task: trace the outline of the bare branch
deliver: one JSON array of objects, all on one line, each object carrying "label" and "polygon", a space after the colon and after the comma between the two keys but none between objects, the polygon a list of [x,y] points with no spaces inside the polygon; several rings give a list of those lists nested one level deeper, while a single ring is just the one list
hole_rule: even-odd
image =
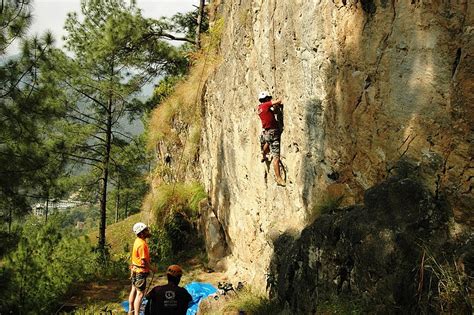
[{"label": "bare branch", "polygon": [[173,40],[179,41],[183,41],[188,42],[192,44],[196,44],[197,43],[193,40],[185,37],[177,37],[171,34],[162,32],[161,33],[153,34],[160,37],[162,37],[167,38]]}]

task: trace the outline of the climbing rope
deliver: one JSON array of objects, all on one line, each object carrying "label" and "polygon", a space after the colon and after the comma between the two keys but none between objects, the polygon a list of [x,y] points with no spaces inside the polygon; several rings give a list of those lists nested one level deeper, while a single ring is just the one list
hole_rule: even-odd
[{"label": "climbing rope", "polygon": [[276,0],[274,0],[274,6],[271,19],[272,21],[272,31],[273,35],[272,35],[273,55],[272,67],[273,73],[273,79],[274,89],[273,94],[276,94],[277,90],[276,71],[276,64],[277,66],[276,57],[276,53],[275,34],[275,21],[274,17],[276,10]]}]

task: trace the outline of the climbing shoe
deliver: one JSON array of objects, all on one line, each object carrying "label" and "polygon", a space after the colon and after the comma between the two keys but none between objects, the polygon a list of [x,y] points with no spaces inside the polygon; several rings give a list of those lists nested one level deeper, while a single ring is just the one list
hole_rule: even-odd
[{"label": "climbing shoe", "polygon": [[278,186],[280,186],[285,187],[286,185],[285,181],[283,179],[279,178],[277,178],[276,181]]}]

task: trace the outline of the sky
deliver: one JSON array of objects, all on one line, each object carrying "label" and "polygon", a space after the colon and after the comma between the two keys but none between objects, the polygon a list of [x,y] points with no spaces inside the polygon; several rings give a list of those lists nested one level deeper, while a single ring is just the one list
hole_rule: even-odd
[{"label": "sky", "polygon": [[[67,13],[74,11],[80,12],[80,0],[33,0],[33,12],[34,20],[29,32],[30,36],[36,34],[40,35],[47,30],[52,31],[56,40],[57,46],[61,47],[63,43],[61,38],[66,34],[63,28]],[[143,16],[153,18],[159,18],[163,16],[171,16],[178,12],[187,12],[194,9],[193,5],[198,5],[199,0],[137,0],[137,5],[142,11]]]}]

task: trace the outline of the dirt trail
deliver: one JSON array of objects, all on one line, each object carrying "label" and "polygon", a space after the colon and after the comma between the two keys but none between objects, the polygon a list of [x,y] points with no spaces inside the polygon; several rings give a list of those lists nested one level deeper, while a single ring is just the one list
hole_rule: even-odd
[{"label": "dirt trail", "polygon": [[[63,304],[61,312],[70,312],[74,311],[78,314],[111,314],[122,314],[123,310],[120,303],[128,299],[130,287],[130,280],[125,278],[123,279],[113,279],[79,284],[75,289],[73,294]],[[181,286],[194,281],[210,283],[217,287],[218,282],[225,282],[227,279],[224,273],[210,271],[201,264],[193,260],[189,260],[183,267],[185,273],[181,281]],[[165,284],[167,280],[163,271],[162,271],[155,274],[151,274],[148,279],[151,283],[148,284],[147,289],[149,290],[155,286]]]}]

